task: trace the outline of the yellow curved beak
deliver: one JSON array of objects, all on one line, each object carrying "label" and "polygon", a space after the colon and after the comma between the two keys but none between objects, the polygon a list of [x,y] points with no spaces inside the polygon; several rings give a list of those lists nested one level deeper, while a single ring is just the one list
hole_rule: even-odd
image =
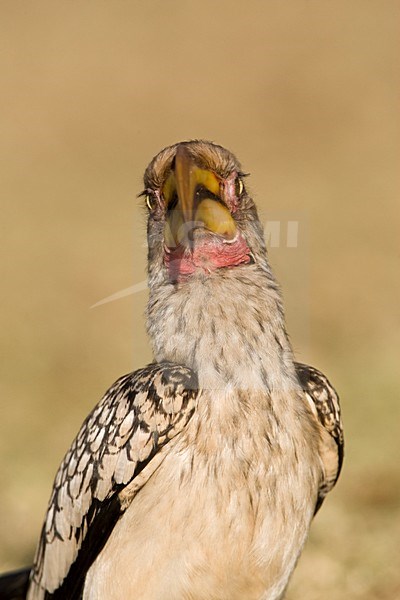
[{"label": "yellow curved beak", "polygon": [[[234,239],[236,235],[236,225],[228,208],[217,199],[221,197],[221,180],[212,172],[198,167],[184,144],[177,147],[174,167],[163,186],[163,194],[167,207],[167,216],[165,232],[165,239],[168,247],[174,247],[180,244],[186,244],[192,239],[191,232],[195,229],[201,227],[228,240]],[[208,198],[207,191],[211,192]]]}]

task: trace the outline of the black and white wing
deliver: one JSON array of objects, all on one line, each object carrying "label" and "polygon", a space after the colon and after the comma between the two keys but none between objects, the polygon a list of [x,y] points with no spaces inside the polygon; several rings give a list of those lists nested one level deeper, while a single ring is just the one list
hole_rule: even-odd
[{"label": "black and white wing", "polygon": [[344,441],[339,398],[335,390],[326,377],[321,372],[314,368],[300,363],[295,363],[297,375],[312,412],[320,426],[320,455],[323,466],[324,476],[320,484],[316,508],[316,512],[320,507],[326,495],[334,486],[340,474],[343,460],[344,446]]},{"label": "black and white wing", "polygon": [[190,369],[168,363],[154,364],[119,379],[109,390],[85,421],[57,473],[31,575],[27,600],[49,599],[77,600],[81,597],[86,573],[106,542],[114,526],[134,496],[160,464],[165,454],[164,447],[185,428],[195,409],[198,393],[197,378]]}]

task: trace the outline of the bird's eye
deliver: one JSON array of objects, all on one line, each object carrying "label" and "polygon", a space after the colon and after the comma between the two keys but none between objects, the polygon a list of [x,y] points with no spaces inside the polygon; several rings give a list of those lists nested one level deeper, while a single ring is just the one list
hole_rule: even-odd
[{"label": "bird's eye", "polygon": [[156,208],[157,202],[155,195],[148,193],[145,196],[146,204],[148,208],[151,212]]},{"label": "bird's eye", "polygon": [[238,199],[242,194],[244,189],[244,185],[243,182],[240,177],[237,177],[235,183],[235,193]]}]

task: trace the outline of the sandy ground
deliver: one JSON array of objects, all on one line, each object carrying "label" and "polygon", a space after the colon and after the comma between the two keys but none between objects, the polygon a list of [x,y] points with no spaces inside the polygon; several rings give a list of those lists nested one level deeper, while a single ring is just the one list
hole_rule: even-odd
[{"label": "sandy ground", "polygon": [[[288,593],[288,600],[393,600],[400,597],[399,350],[399,128],[399,2],[384,0],[301,0],[169,2],[19,2],[4,0],[0,7],[1,137],[1,194],[0,429],[0,571],[31,562],[54,472],[85,415],[115,378],[151,360],[143,319],[146,291],[91,309],[98,300],[145,280],[145,215],[137,198],[145,165],[161,147],[182,139],[208,138],[228,147],[240,156],[269,237],[271,258],[284,292],[289,329],[298,358],[325,370],[341,394],[346,430],[346,461],[341,481],[318,516]],[[297,243],[287,243],[288,222],[296,223]]]}]

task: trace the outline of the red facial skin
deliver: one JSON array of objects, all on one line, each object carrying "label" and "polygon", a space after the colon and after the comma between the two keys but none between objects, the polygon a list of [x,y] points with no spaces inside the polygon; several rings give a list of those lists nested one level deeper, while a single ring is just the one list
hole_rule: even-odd
[{"label": "red facial skin", "polygon": [[236,239],[232,242],[227,242],[218,236],[210,234],[202,239],[191,248],[180,246],[173,248],[165,248],[164,263],[168,270],[171,282],[179,282],[183,281],[199,270],[208,273],[221,268],[233,267],[252,262],[249,248],[243,236],[239,233]]}]

